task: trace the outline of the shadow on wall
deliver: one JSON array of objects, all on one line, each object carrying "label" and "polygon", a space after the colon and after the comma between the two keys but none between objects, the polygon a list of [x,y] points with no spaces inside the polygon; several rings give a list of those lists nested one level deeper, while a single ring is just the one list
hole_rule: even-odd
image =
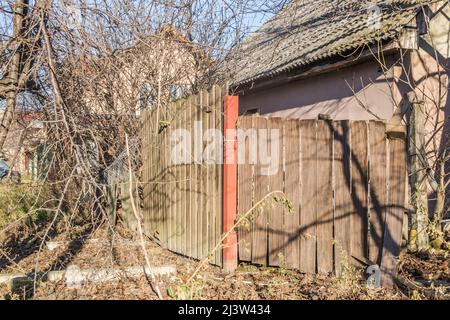
[{"label": "shadow on wall", "polygon": [[[439,182],[440,177],[436,163],[433,159],[445,153],[448,158],[450,154],[450,100],[449,98],[450,60],[437,51],[425,39],[420,39],[420,50],[413,53],[413,59],[408,55],[405,56],[405,64],[411,67],[407,68],[411,80],[403,73],[401,79],[397,85],[404,100],[408,92],[412,90],[408,83],[412,83],[415,88],[418,99],[425,102],[426,112],[426,121],[425,128],[427,136],[425,140],[428,154],[430,160],[429,163],[435,174],[436,181]],[[434,213],[436,205],[437,194],[429,188],[430,192],[429,197],[429,210],[431,216]],[[450,216],[450,182],[445,191],[446,199],[444,206],[444,216]],[[444,177],[444,184],[449,182],[450,176],[450,158],[445,162],[445,171],[448,175]],[[402,111],[407,120],[410,116],[410,110],[408,109]],[[410,68],[413,67],[414,72],[411,72]]]}]

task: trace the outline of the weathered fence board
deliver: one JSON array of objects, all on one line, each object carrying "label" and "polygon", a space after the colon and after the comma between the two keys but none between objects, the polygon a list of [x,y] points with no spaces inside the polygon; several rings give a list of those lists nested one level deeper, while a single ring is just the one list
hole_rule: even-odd
[{"label": "weathered fence board", "polygon": [[350,186],[350,170],[351,166],[350,161],[350,138],[349,121],[341,121],[339,122],[333,122],[333,139],[334,157],[333,161],[334,171],[334,234],[335,243],[334,247],[335,267],[335,272],[338,276],[342,274],[342,269],[346,262],[349,261],[349,256],[351,248],[351,215],[349,211],[351,207]]},{"label": "weathered fence board", "polygon": [[299,199],[301,181],[300,178],[300,129],[298,121],[291,120],[285,122],[283,129],[283,134],[284,138],[283,143],[283,164],[285,176],[284,187],[284,191],[286,195],[292,202],[294,212],[290,214],[285,213],[284,218],[285,245],[284,255],[286,259],[286,266],[290,268],[299,268],[299,251],[300,253],[298,237],[300,220],[299,209],[300,211],[300,197]]},{"label": "weathered fence board", "polygon": [[317,145],[316,141],[317,135],[317,121],[312,121],[300,122],[301,138],[301,177],[302,185],[301,189],[300,230],[300,269],[302,272],[313,273],[316,271],[316,245],[317,197]]},{"label": "weathered fence board", "polygon": [[[268,214],[269,210],[268,206],[263,206],[258,208],[255,217],[254,215],[252,248],[252,262],[256,264],[265,265],[267,264],[267,252],[268,254],[267,241],[268,237],[267,232],[267,228]],[[267,194],[269,190],[270,180],[270,176],[261,174],[256,174],[255,179],[255,203],[261,201]],[[267,125],[270,119],[259,117],[258,116],[253,123],[255,129],[259,132],[266,132],[259,138],[266,141],[265,145],[267,146]],[[261,171],[264,167],[259,161],[255,166],[255,172],[261,173]],[[259,148],[258,155],[264,154],[269,151],[265,148]],[[247,188],[246,190],[240,190],[237,192],[248,192]],[[258,131],[262,129],[265,131]]]},{"label": "weathered fence board", "polygon": [[[340,276],[344,265],[361,260],[372,259],[390,272],[395,273],[395,258],[399,253],[402,217],[404,208],[406,167],[404,140],[394,140],[389,143],[385,123],[374,121],[341,121],[299,120],[250,116],[239,119],[238,128],[244,130],[252,128],[257,129],[258,160],[251,166],[247,164],[251,146],[244,143],[246,162],[239,165],[238,176],[239,212],[243,211],[272,191],[283,189],[288,199],[292,201],[295,214],[287,214],[286,208],[266,204],[257,210],[250,231],[239,231],[239,241],[240,259],[258,264],[278,266],[284,263],[291,268],[297,268],[304,272],[325,274],[333,272]],[[279,150],[272,150],[261,143],[270,134],[259,129],[280,129],[282,133],[278,140]],[[280,168],[267,175],[261,173],[266,164],[260,156],[275,159],[274,152],[278,152]],[[250,232],[252,239],[251,246],[248,240]],[[254,192],[254,201],[249,200]],[[281,261],[280,254],[285,257]]]},{"label": "weathered fence board", "polygon": [[317,268],[319,273],[325,274],[333,272],[333,199],[332,194],[333,190],[332,186],[333,170],[332,166],[333,154],[333,142],[332,144],[333,135],[330,122],[319,121],[317,125],[317,202]]},{"label": "weathered fence board", "polygon": [[[206,257],[220,240],[222,232],[222,165],[220,161],[220,154],[211,160],[203,152],[209,141],[205,140],[209,129],[223,130],[223,98],[229,89],[215,86],[209,91],[203,91],[198,94],[173,102],[160,110],[145,110],[143,114],[142,139],[142,157],[143,167],[141,177],[143,196],[141,208],[144,220],[144,229],[147,234],[158,239],[162,245],[175,252],[198,259]],[[182,138],[177,135],[178,129],[185,129],[190,135],[191,141],[185,146],[190,146],[182,162],[173,162],[173,147],[187,137]],[[222,260],[220,249],[211,256],[211,262],[220,265]],[[221,152],[221,146],[217,145],[215,152]]]},{"label": "weathered fence board", "polygon": [[[271,129],[273,134],[268,134],[269,142],[268,149],[270,162],[272,165],[276,163],[279,165],[275,169],[271,167],[270,172],[270,182],[269,189],[276,191],[283,191],[284,179],[284,175],[281,156],[282,156],[283,141],[282,130],[283,126],[282,119],[276,118],[269,122],[268,129]],[[269,265],[280,265],[284,264],[284,252],[283,248],[284,242],[284,234],[285,232],[283,223],[284,213],[283,208],[277,207],[279,209],[269,210],[268,221],[268,239],[269,261]],[[273,153],[272,150],[274,146],[278,146],[279,152]]]},{"label": "weathered fence board", "polygon": [[[238,214],[242,215],[252,208],[253,204],[254,185],[253,184],[253,172],[252,174],[253,166],[251,160],[250,151],[251,139],[252,139],[251,135],[247,135],[239,141],[240,145],[238,146],[239,154],[243,154],[246,155],[246,159],[239,159],[238,172],[238,190],[248,190],[248,192],[238,192],[238,206],[237,210]],[[251,261],[251,255],[252,237],[250,219],[248,219],[245,224],[241,225],[238,229],[239,247],[239,260],[248,262]],[[245,128],[253,128],[252,117],[242,117],[239,121],[239,125]]]},{"label": "weathered fence board", "polygon": [[386,203],[387,191],[387,142],[385,136],[385,128],[383,124],[378,122],[372,122],[369,124],[370,140],[370,160],[369,158],[370,171],[369,175],[370,179],[370,202],[369,227],[370,231],[369,242],[369,259],[374,263],[380,264],[381,260],[384,220],[386,208],[382,205]]},{"label": "weathered fence board", "polygon": [[405,197],[406,179],[405,175],[406,169],[406,146],[405,141],[398,139],[392,139],[389,144],[390,148],[389,153],[389,188],[388,202],[385,222],[384,227],[384,233],[381,266],[383,272],[382,285],[389,287],[393,285],[393,280],[397,273],[397,259],[399,255],[401,242],[403,217],[405,209]]},{"label": "weathered fence board", "polygon": [[356,121],[352,123],[351,130],[351,179],[352,183],[351,188],[352,209],[351,216],[351,231],[352,235],[351,250],[351,255],[360,258],[367,257],[367,232],[368,228],[367,205],[368,172],[367,168],[368,160],[367,158],[368,152],[367,122],[363,121]]}]

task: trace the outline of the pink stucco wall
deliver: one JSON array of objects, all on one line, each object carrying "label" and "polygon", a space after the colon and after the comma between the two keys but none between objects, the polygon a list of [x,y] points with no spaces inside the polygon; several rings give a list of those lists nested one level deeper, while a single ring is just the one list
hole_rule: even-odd
[{"label": "pink stucco wall", "polygon": [[[390,85],[392,81],[391,72],[386,75],[382,73],[378,63],[374,61],[368,61],[325,74],[315,76],[263,90],[254,92],[248,91],[240,97],[240,114],[244,114],[248,110],[258,108],[261,115],[266,115],[306,119],[314,119],[320,114],[329,114],[333,120],[365,120],[376,119],[375,114],[381,119],[390,119],[394,110]],[[388,58],[387,64],[391,63],[392,58]],[[372,112],[369,112],[364,108],[368,108]]]}]

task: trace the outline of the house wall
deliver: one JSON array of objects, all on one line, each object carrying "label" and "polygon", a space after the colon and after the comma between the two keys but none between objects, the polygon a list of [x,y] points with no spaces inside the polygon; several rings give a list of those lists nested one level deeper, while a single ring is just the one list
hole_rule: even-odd
[{"label": "house wall", "polygon": [[325,74],[319,75],[252,93],[251,91],[240,97],[240,114],[244,114],[251,109],[258,108],[261,115],[266,115],[306,119],[314,119],[320,114],[325,114],[336,120],[357,120],[388,119],[392,117],[395,107],[391,88],[395,68],[391,67],[394,57],[387,57],[386,63],[389,67],[389,71],[385,74],[381,71],[379,63],[374,60],[358,64]]},{"label": "house wall", "polygon": [[[30,169],[30,158],[40,144],[44,139],[43,123],[38,119],[38,115],[34,114],[23,114],[17,111],[15,120],[13,123],[8,133],[3,150],[3,156],[5,157],[6,161],[15,171],[19,171],[22,175],[22,176],[31,174]],[[0,112],[0,119],[2,115]]]},{"label": "house wall", "polygon": [[[191,43],[186,43],[179,40],[170,38],[166,40],[160,38],[162,37],[150,37],[144,41],[109,58],[86,60],[84,67],[86,71],[81,71],[85,82],[91,85],[85,87],[80,95],[88,111],[103,114],[127,114],[132,112],[139,116],[141,108],[154,106],[159,96],[161,106],[174,98],[173,93],[174,86],[188,91],[204,70],[205,66],[199,65],[196,56],[201,54],[199,47]],[[79,64],[75,64],[75,68],[79,68]]]},{"label": "house wall", "polygon": [[[448,156],[450,152],[450,105],[449,92],[450,84],[449,80],[450,76],[450,22],[448,18],[450,15],[450,5],[443,6],[439,4],[435,4],[431,6],[433,18],[430,21],[427,35],[423,36],[419,43],[419,50],[410,52],[410,70],[409,77],[414,84],[416,94],[418,99],[424,103],[425,107],[425,139],[428,163],[432,169],[437,170],[436,162],[437,156],[445,152]],[[445,190],[446,196],[446,200],[444,206],[444,214],[450,218],[450,183]],[[433,212],[436,204],[435,202],[436,196],[429,186],[430,211]],[[445,163],[445,171],[444,184],[448,183],[450,176],[450,158]],[[439,174],[435,172],[435,178],[439,181]],[[403,73],[402,78],[404,79],[408,76]]]}]

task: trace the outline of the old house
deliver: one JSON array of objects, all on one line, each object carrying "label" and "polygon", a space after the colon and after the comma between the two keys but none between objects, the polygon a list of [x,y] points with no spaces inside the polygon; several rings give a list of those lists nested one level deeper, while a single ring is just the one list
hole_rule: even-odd
[{"label": "old house", "polygon": [[139,115],[142,108],[161,106],[166,102],[181,97],[193,89],[198,79],[204,75],[210,61],[200,47],[186,39],[180,32],[170,25],[165,25],[161,30],[145,37],[133,40],[128,47],[112,51],[110,55],[100,56],[88,56],[76,57],[68,71],[78,81],[90,85],[79,88],[82,93],[82,103],[87,111],[99,114],[117,115],[122,114],[134,114]]},{"label": "old house", "polygon": [[[231,55],[228,72],[233,80],[233,89],[240,99],[239,113],[305,119],[322,118],[336,120],[382,120],[394,127],[402,123],[408,125],[410,159],[411,167],[414,167],[414,148],[423,149],[428,161],[421,169],[423,175],[428,175],[428,186],[422,186],[430,195],[430,213],[435,209],[449,213],[450,193],[447,186],[447,199],[443,210],[445,199],[437,197],[448,184],[449,125],[450,103],[448,96],[448,86],[450,43],[450,6],[447,1],[326,1],[294,0],[243,42],[239,49]],[[411,133],[423,131],[422,142],[411,140]],[[414,109],[414,101],[424,108]],[[412,110],[419,110],[418,114]]]},{"label": "old house", "polygon": [[43,143],[45,140],[45,134],[42,114],[34,111],[19,111],[21,112],[16,112],[15,119],[8,133],[3,155],[7,163],[13,167],[13,170],[19,171],[23,179],[27,180],[37,178],[42,164],[42,153]]}]

